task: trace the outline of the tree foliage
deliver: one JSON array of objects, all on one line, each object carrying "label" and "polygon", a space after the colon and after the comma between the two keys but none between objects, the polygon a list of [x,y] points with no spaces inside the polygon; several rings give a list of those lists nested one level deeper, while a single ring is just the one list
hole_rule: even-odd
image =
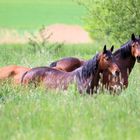
[{"label": "tree foliage", "polygon": [[133,33],[138,34],[136,35],[140,34],[140,10],[140,0],[126,0],[128,1],[122,0],[78,0],[79,4],[83,5],[87,10],[87,14],[84,20],[85,20],[86,26],[89,31],[90,32],[92,37],[97,38],[102,38],[107,37],[112,40],[116,41],[116,40],[122,43],[130,38],[130,35]]}]

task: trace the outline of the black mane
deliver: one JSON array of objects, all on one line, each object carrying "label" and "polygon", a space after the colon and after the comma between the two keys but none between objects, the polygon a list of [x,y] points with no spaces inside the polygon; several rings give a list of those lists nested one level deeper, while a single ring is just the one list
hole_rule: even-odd
[{"label": "black mane", "polygon": [[120,49],[121,55],[122,58],[126,58],[130,56],[131,54],[131,47],[132,41],[128,41],[126,44],[122,45]]},{"label": "black mane", "polygon": [[56,62],[53,62],[48,66],[52,67],[56,67],[58,61],[54,61]]},{"label": "black mane", "polygon": [[85,80],[96,74],[96,73],[98,66],[98,55],[99,54],[95,55],[92,59],[88,61],[82,66],[80,71],[77,71],[78,76],[81,80]]},{"label": "black mane", "polygon": [[94,58],[88,61],[76,71],[76,75],[77,79],[79,92],[82,93],[84,91],[88,93],[93,93],[93,91],[94,87],[90,85],[92,84],[91,83],[96,79],[94,79],[98,69],[98,53],[97,55],[93,57]]},{"label": "black mane", "polygon": [[131,47],[132,41],[128,41],[128,42],[124,44],[117,50],[112,54],[115,56],[119,53],[120,53],[122,59],[123,58],[124,59],[130,56],[131,54]]},{"label": "black mane", "polygon": [[98,60],[97,62],[98,58],[98,54],[96,55],[92,58],[92,59],[88,61],[83,65],[82,72],[82,77],[84,78],[88,78],[92,76],[90,75],[95,75],[96,72],[98,67]]}]

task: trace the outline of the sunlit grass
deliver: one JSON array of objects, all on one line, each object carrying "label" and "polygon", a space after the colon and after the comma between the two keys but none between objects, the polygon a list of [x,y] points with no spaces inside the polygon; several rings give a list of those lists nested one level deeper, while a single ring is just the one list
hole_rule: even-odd
[{"label": "sunlit grass", "polygon": [[[140,82],[139,84],[140,79],[139,75],[140,69],[140,65],[136,64],[130,76],[129,81],[129,85],[127,89],[123,91],[120,95],[111,95],[107,92],[103,93],[101,92],[97,95],[90,96],[86,94],[82,95],[75,90],[75,86],[71,86],[67,91],[58,91],[45,89],[41,87],[36,88],[25,88],[21,86],[17,86],[6,83],[0,84],[0,139],[4,140],[11,139],[26,139],[24,140],[31,139],[35,140],[42,139],[73,140],[73,139],[88,140],[92,139],[101,140],[103,139],[108,140],[138,140],[140,135],[140,90],[139,92]],[[4,45],[0,46],[0,66],[2,66],[15,63],[15,64],[33,67],[36,66],[49,65],[53,61],[65,56],[74,56],[87,59],[91,58],[95,55],[96,51],[102,50],[102,43],[96,43],[93,45],[65,45],[61,47],[57,50],[56,48],[51,48],[51,44],[40,50],[34,50],[33,46],[25,45]]]}]

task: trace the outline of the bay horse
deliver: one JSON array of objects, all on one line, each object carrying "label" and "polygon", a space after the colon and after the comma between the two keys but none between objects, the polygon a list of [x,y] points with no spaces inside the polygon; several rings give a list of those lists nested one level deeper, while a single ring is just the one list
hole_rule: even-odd
[{"label": "bay horse", "polygon": [[67,58],[63,58],[54,62],[52,62],[49,66],[57,69],[65,71],[70,72],[78,68],[83,65],[86,61],[75,57],[65,57]]},{"label": "bay horse", "polygon": [[108,70],[112,75],[114,75],[118,74],[119,70],[118,66],[115,64],[113,54],[112,56],[112,52],[114,48],[114,46],[112,46],[110,50],[107,50],[105,45],[102,52],[95,55],[91,60],[87,61],[82,66],[75,70],[71,72],[67,72],[53,68],[49,67],[37,67],[25,72],[22,77],[21,84],[26,85],[30,85],[28,84],[32,83],[36,85],[40,83],[44,85],[47,88],[60,89],[65,90],[68,88],[69,84],[76,82],[77,87],[80,93],[86,92],[90,94],[92,94],[97,91],[98,86],[100,77],[100,72],[101,74],[104,70]]},{"label": "bay horse", "polygon": [[131,40],[126,43],[123,45],[117,50],[113,53],[114,59],[115,57],[115,62],[118,66],[120,70],[120,74],[119,76],[115,78],[110,75],[108,71],[104,71],[103,74],[103,81],[102,81],[106,88],[110,89],[120,87],[120,89],[129,87],[128,86],[128,79],[131,72],[135,64],[136,61],[136,59],[139,64],[140,62],[140,37],[135,37],[135,36],[133,33],[131,36]]},{"label": "bay horse", "polygon": [[8,65],[10,66],[1,67],[0,70],[0,81],[8,80],[8,79],[12,80],[12,82],[16,84],[20,84],[22,76],[26,71],[30,70],[31,69],[26,67],[14,65]]}]

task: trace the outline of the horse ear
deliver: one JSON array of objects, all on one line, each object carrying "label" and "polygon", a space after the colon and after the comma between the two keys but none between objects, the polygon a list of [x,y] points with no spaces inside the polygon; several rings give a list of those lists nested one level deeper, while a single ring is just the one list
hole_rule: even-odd
[{"label": "horse ear", "polygon": [[114,49],[114,46],[113,44],[110,50],[112,53]]},{"label": "horse ear", "polygon": [[131,36],[131,40],[134,41],[135,41],[136,38],[135,37],[134,32]]},{"label": "horse ear", "polygon": [[104,53],[106,53],[106,45],[104,45],[103,52]]}]

